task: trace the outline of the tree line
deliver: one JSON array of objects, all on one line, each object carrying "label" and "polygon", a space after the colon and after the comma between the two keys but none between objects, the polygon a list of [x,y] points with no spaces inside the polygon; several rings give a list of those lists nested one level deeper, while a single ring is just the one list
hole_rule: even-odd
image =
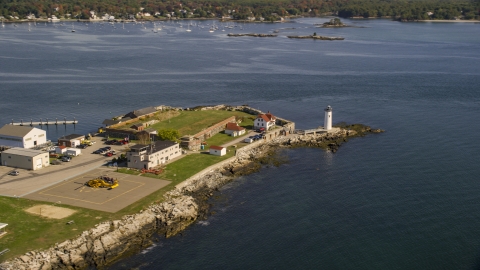
[{"label": "tree line", "polygon": [[0,0],[0,15],[7,19],[18,18],[23,19],[32,13],[37,18],[45,18],[54,15],[60,18],[69,18],[89,19],[92,11],[99,15],[107,13],[121,19],[133,18],[149,18],[145,16],[148,12],[150,18],[157,17],[164,18],[168,17],[185,18],[215,18],[228,17],[235,20],[256,20],[277,21],[284,17],[297,16],[315,16],[334,15],[345,18],[352,17],[376,18],[388,17],[403,20],[446,19],[480,19],[480,0],[174,0],[23,0]]}]

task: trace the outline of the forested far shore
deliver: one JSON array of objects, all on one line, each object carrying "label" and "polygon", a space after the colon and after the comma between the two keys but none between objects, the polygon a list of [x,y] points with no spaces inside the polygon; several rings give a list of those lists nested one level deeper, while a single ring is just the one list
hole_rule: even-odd
[{"label": "forested far shore", "polygon": [[126,20],[141,19],[175,19],[198,18],[218,18],[236,20],[265,21],[281,21],[287,17],[298,16],[308,16],[312,17],[330,15],[342,17],[381,18],[388,17],[404,21],[417,20],[480,20],[480,0],[418,0],[414,1],[400,0],[263,0],[175,0],[77,0],[0,0],[0,19],[4,20],[41,19],[53,18],[66,19]]}]

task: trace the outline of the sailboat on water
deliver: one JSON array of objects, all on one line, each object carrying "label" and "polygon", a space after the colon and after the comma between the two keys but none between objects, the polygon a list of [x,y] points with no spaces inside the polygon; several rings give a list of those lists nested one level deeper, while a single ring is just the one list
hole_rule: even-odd
[{"label": "sailboat on water", "polygon": [[187,29],[186,31],[189,32],[191,32],[191,29],[189,28],[190,24],[188,24]]},{"label": "sailboat on water", "polygon": [[72,22],[72,28],[71,32],[75,32],[74,25]]}]

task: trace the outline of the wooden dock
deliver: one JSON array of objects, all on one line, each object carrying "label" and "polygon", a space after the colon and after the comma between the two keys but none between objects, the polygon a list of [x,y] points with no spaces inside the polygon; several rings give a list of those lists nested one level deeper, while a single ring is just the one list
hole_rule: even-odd
[{"label": "wooden dock", "polygon": [[44,122],[41,118],[40,121],[33,121],[33,119],[24,122],[23,119],[19,122],[14,122],[12,118],[12,120],[11,125],[26,126],[30,126],[57,125],[63,125],[72,124],[74,125],[78,123],[78,122],[74,117],[74,120],[66,120],[66,118],[58,120],[56,117],[54,121],[47,119]]}]

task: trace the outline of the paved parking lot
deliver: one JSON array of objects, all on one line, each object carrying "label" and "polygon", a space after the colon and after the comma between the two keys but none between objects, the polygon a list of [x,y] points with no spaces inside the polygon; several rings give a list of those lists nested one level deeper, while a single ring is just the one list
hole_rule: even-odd
[{"label": "paved parking lot", "polygon": [[[100,137],[94,137],[93,140],[97,142],[92,146],[82,150],[82,154],[77,157],[74,157],[71,162],[61,162],[60,165],[51,165],[36,171],[32,171],[21,169],[16,169],[21,173],[17,176],[11,176],[7,174],[14,169],[12,168],[4,166],[0,166],[0,195],[7,196],[17,196],[22,197],[26,195],[84,173],[99,167],[110,161],[114,157],[107,157],[96,154],[92,154],[93,151],[105,146],[102,142]],[[116,146],[110,146],[117,152],[117,156],[121,154],[121,152],[125,150],[125,146]]]},{"label": "paved parking lot", "polygon": [[[114,169],[108,168],[98,168],[93,170],[39,191],[30,194],[23,197],[30,199],[64,204],[86,208],[109,212],[116,212],[138,200],[169,184],[169,181],[140,176],[118,173]],[[110,190],[105,188],[92,188],[85,185],[86,182],[99,176],[106,176],[118,179],[119,183],[118,187]]]}]

